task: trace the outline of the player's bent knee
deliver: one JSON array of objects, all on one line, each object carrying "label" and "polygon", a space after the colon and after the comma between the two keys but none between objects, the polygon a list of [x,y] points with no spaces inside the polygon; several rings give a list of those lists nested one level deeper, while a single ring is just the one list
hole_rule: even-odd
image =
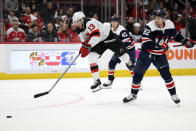
[{"label": "player's bent knee", "polygon": [[169,67],[168,66],[165,66],[161,67],[158,69],[160,73],[162,78],[166,81],[173,79],[172,78],[171,74],[169,70]]},{"label": "player's bent knee", "polygon": [[130,62],[130,58],[128,54],[126,53],[125,53],[120,57],[119,58],[120,60],[126,62],[124,63],[129,63]]},{"label": "player's bent knee", "polygon": [[109,68],[115,68],[118,62],[113,60],[112,59],[109,63]]}]

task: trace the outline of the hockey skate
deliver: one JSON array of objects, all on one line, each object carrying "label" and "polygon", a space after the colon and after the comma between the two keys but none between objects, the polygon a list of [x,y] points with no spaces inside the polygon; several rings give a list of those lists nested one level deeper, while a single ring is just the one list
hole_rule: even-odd
[{"label": "hockey skate", "polygon": [[102,89],[101,82],[99,78],[98,81],[97,79],[91,87],[93,93],[98,91]]},{"label": "hockey skate", "polygon": [[174,95],[171,96],[171,97],[175,104],[181,103],[180,102],[180,100],[176,94]]},{"label": "hockey skate", "polygon": [[136,100],[137,99],[137,95],[135,95],[131,93],[131,94],[123,99],[123,103],[125,103]]},{"label": "hockey skate", "polygon": [[111,89],[113,81],[109,80],[107,82],[103,84],[103,89]]}]

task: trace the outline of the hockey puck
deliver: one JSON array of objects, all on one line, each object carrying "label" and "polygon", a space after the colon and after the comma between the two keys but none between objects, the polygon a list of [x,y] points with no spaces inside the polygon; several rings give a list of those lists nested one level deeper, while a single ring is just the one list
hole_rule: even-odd
[{"label": "hockey puck", "polygon": [[12,118],[12,116],[7,116],[7,118]]}]

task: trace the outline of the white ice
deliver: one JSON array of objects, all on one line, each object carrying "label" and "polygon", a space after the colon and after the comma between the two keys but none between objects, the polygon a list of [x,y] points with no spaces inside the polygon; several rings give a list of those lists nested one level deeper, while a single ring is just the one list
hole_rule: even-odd
[{"label": "white ice", "polygon": [[[112,89],[105,89],[95,93],[91,92],[90,87],[92,80],[91,78],[75,79],[62,79],[50,94],[34,99],[33,96],[38,93],[46,91],[51,88],[52,84],[57,80],[55,79],[33,80],[0,80],[0,131],[196,131],[196,76],[179,76],[174,78],[175,84],[176,82],[177,93],[181,100],[180,106],[178,106],[172,101],[163,81],[160,77],[145,77],[142,82],[143,90],[139,92],[137,100],[131,103],[123,104],[122,99],[129,94],[132,78],[116,78]],[[102,82],[106,82],[106,78],[101,78]],[[12,116],[12,118],[8,118],[5,116]]]}]

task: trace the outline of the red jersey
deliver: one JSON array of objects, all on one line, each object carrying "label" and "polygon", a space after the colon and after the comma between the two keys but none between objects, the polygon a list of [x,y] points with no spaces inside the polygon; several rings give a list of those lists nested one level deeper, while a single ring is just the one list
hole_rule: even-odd
[{"label": "red jersey", "polygon": [[26,41],[26,36],[23,29],[19,28],[18,27],[18,31],[16,31],[12,28],[14,27],[12,27],[8,29],[7,34],[7,40],[10,42],[14,42],[14,39],[17,38],[23,40],[21,41]]}]

